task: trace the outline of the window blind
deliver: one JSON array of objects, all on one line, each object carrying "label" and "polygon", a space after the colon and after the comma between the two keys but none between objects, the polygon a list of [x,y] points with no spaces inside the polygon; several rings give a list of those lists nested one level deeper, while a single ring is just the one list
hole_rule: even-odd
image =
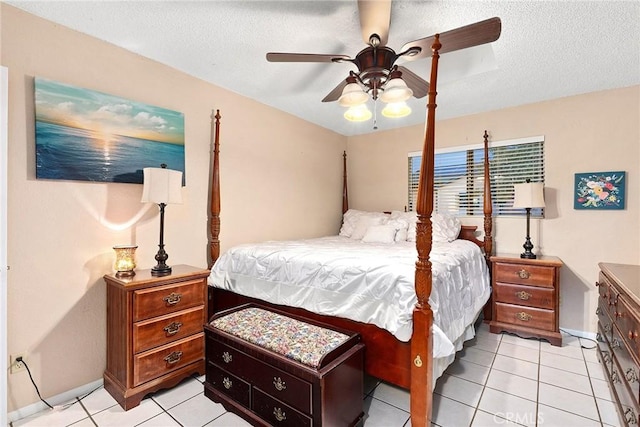
[{"label": "window blind", "polygon": [[[434,166],[434,211],[461,216],[483,216],[484,152],[482,144],[452,149],[436,150]],[[514,193],[514,184],[523,183],[528,179],[532,182],[544,182],[544,137],[539,137],[528,138],[492,143],[489,152],[490,171],[493,211],[493,216],[516,215],[524,215],[526,210],[512,208]],[[409,153],[408,162],[408,170],[409,210],[415,210],[421,161],[421,153]],[[532,209],[532,216],[542,216],[543,209]]]}]

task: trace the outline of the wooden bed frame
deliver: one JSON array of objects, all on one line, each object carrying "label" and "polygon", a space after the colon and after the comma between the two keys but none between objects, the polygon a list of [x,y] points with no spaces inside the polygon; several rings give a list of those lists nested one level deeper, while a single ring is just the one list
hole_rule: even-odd
[{"label": "wooden bed frame", "polygon": [[[433,313],[428,301],[432,286],[432,274],[429,256],[432,245],[432,231],[430,218],[433,210],[435,133],[436,86],[440,43],[437,35],[433,45],[432,65],[427,108],[427,121],[424,141],[416,210],[418,216],[416,245],[419,257],[416,262],[415,283],[417,302],[413,312],[413,334],[410,342],[401,342],[390,333],[374,325],[357,322],[342,318],[320,315],[298,308],[278,306],[209,286],[208,316],[225,309],[249,302],[255,302],[342,328],[360,333],[366,346],[365,369],[368,374],[410,390],[410,401],[411,421],[413,426],[427,426],[430,420],[432,403],[433,373],[433,345],[431,333]],[[218,258],[220,253],[220,215],[219,139],[220,117],[219,109],[212,118],[213,151],[209,227],[209,269]],[[477,226],[463,226],[459,238],[472,241],[483,248],[487,261],[492,252],[492,206],[489,174],[488,151],[488,135],[485,130],[484,138],[484,241],[475,237]],[[348,209],[346,154],[344,160],[343,213]],[[485,307],[485,320],[489,314]]]}]

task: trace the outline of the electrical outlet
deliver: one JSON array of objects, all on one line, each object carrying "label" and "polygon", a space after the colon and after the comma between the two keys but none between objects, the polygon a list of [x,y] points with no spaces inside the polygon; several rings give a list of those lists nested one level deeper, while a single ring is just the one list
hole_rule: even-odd
[{"label": "electrical outlet", "polygon": [[21,361],[24,360],[25,356],[24,354],[17,354],[15,355],[10,356],[10,373],[12,374],[20,372],[26,370],[25,364]]}]

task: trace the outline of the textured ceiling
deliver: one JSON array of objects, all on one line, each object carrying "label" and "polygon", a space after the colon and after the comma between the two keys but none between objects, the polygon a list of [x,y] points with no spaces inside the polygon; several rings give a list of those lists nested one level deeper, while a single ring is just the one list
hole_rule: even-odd
[{"label": "textured ceiling", "polygon": [[[356,55],[365,45],[360,34],[357,1],[343,1],[6,1],[11,5],[60,24],[109,42],[235,92],[345,135],[371,133],[374,122],[348,123],[342,116],[344,109],[336,103],[321,103],[323,98],[355,68],[349,63],[268,63],[265,58],[266,51]],[[640,1],[403,1],[393,2],[388,45],[397,51],[407,42],[496,16],[502,19],[502,36],[490,45],[442,55],[438,84],[438,120],[594,91],[640,84]],[[401,119],[389,119],[377,114],[378,130],[424,123],[426,99],[411,99],[412,115]],[[430,59],[401,63],[428,81]]]}]

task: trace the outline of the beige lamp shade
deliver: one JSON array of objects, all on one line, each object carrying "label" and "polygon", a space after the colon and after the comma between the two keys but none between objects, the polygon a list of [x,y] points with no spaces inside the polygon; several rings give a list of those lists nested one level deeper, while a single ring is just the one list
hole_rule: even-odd
[{"label": "beige lamp shade", "polygon": [[515,193],[513,207],[516,208],[541,208],[545,207],[543,186],[544,188],[544,183],[523,183],[514,185],[514,191]]},{"label": "beige lamp shade", "polygon": [[164,168],[143,168],[144,182],[143,192],[141,202],[150,202],[158,204],[162,203],[167,204],[182,204],[182,172]]},{"label": "beige lamp shade", "polygon": [[365,103],[369,100],[369,95],[361,88],[359,84],[355,83],[348,83],[345,87],[338,101],[339,105],[345,107],[354,107]]}]

